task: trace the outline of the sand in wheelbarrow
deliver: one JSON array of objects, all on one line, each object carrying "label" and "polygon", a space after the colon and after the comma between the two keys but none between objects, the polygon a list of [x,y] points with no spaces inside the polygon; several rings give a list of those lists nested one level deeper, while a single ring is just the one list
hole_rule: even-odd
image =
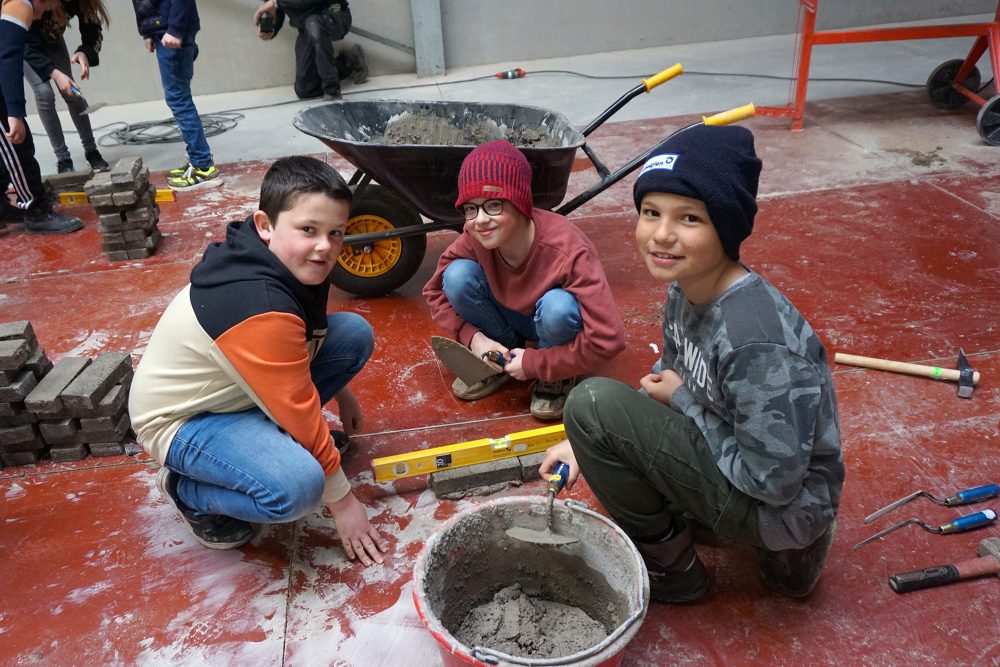
[{"label": "sand in wheelbarrow", "polygon": [[459,641],[468,646],[481,646],[519,657],[538,658],[555,658],[570,655],[598,644],[608,636],[605,628],[579,608],[529,595],[522,588],[520,584],[514,584],[498,591],[492,600],[471,609],[455,636]]},{"label": "sand in wheelbarrow", "polygon": [[484,118],[469,122],[462,127],[458,126],[449,118],[427,114],[405,112],[388,123],[384,135],[375,141],[382,143],[396,145],[444,145],[453,146],[476,145],[497,139],[506,139],[518,147],[550,147],[559,146],[558,142],[534,128],[517,128],[513,129],[501,126],[491,119]]}]

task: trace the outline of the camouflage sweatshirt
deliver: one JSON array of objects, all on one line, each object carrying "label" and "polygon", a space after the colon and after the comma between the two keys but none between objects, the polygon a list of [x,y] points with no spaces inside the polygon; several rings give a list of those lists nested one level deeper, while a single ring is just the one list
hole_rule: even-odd
[{"label": "camouflage sweatshirt", "polygon": [[759,501],[760,536],[770,550],[801,548],[812,543],[836,517],[844,476],[836,399],[825,348],[804,318],[776,288],[752,271],[713,302],[691,305],[676,283],[670,285],[664,319],[664,349],[652,372],[673,368],[685,382],[672,394],[671,406],[693,420],[704,435],[720,470],[739,491]]}]

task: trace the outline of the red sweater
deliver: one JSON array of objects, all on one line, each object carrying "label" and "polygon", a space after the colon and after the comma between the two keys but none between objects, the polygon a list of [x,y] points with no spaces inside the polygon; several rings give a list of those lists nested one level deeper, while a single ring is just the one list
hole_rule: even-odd
[{"label": "red sweater", "polygon": [[536,301],[547,291],[560,287],[574,296],[579,303],[583,325],[581,333],[567,344],[541,349],[526,349],[521,364],[527,377],[553,381],[592,372],[602,363],[614,357],[625,348],[624,328],[595,247],[585,234],[563,216],[536,207],[532,213],[535,229],[535,236],[527,258],[518,268],[511,268],[496,251],[487,250],[467,233],[462,233],[442,254],[435,273],[422,290],[435,322],[466,347],[479,329],[457,316],[443,290],[442,279],[444,270],[451,261],[458,258],[472,259],[482,266],[494,296],[504,306],[525,315],[534,314]]}]

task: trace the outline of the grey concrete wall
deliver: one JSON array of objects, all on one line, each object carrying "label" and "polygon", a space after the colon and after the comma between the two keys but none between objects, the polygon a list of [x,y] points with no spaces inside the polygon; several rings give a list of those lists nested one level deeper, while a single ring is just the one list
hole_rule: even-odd
[{"label": "grey concrete wall", "polygon": [[[450,68],[489,63],[513,63],[533,59],[795,32],[798,18],[798,0],[508,0],[441,0],[446,66]],[[274,41],[259,41],[251,19],[258,0],[200,0],[199,7],[202,24],[193,87],[196,94],[235,91],[291,84],[294,70],[293,43],[297,32],[287,26]],[[113,22],[106,32],[101,64],[82,87],[89,100],[115,104],[162,98],[155,56],[146,52],[136,31],[131,5],[127,0],[106,0]],[[819,28],[831,28],[994,12],[997,0],[824,0],[820,3]],[[405,44],[414,44],[409,0],[353,0],[351,7],[355,25]],[[364,45],[373,75],[416,71],[413,55],[351,34],[346,40]],[[74,27],[67,34],[71,52],[80,42]]]}]

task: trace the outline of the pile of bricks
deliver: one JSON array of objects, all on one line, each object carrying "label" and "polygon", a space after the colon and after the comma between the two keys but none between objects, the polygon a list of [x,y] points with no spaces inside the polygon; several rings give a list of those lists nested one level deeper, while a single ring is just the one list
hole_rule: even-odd
[{"label": "pile of bricks", "polygon": [[41,441],[36,427],[37,417],[25,407],[25,400],[43,378],[54,367],[40,347],[30,322],[25,321],[0,324],[0,460],[5,465],[19,465],[36,462],[45,452],[45,444]]},{"label": "pile of bricks", "polygon": [[156,201],[156,187],[149,182],[149,171],[143,164],[141,157],[127,157],[118,161],[110,171],[97,174],[83,186],[89,201],[99,215],[98,231],[103,235],[102,248],[110,260],[115,261],[145,258],[151,256],[162,237],[157,225],[159,218],[159,207]]},{"label": "pile of bricks", "polygon": [[87,168],[71,172],[48,175],[43,178],[43,182],[48,190],[52,194],[71,193],[75,192],[78,193],[83,191],[86,183],[90,181],[94,175],[94,170],[87,166]]},{"label": "pile of bricks", "polygon": [[125,444],[131,425],[127,409],[128,395],[133,375],[131,360],[128,354],[117,352],[104,353],[92,360],[85,357],[64,357],[53,366],[41,351],[29,321],[0,324],[0,378],[4,383],[0,390],[0,428],[0,459],[6,465],[26,465],[48,456],[55,461],[82,460],[89,455],[107,456],[127,453]]}]

